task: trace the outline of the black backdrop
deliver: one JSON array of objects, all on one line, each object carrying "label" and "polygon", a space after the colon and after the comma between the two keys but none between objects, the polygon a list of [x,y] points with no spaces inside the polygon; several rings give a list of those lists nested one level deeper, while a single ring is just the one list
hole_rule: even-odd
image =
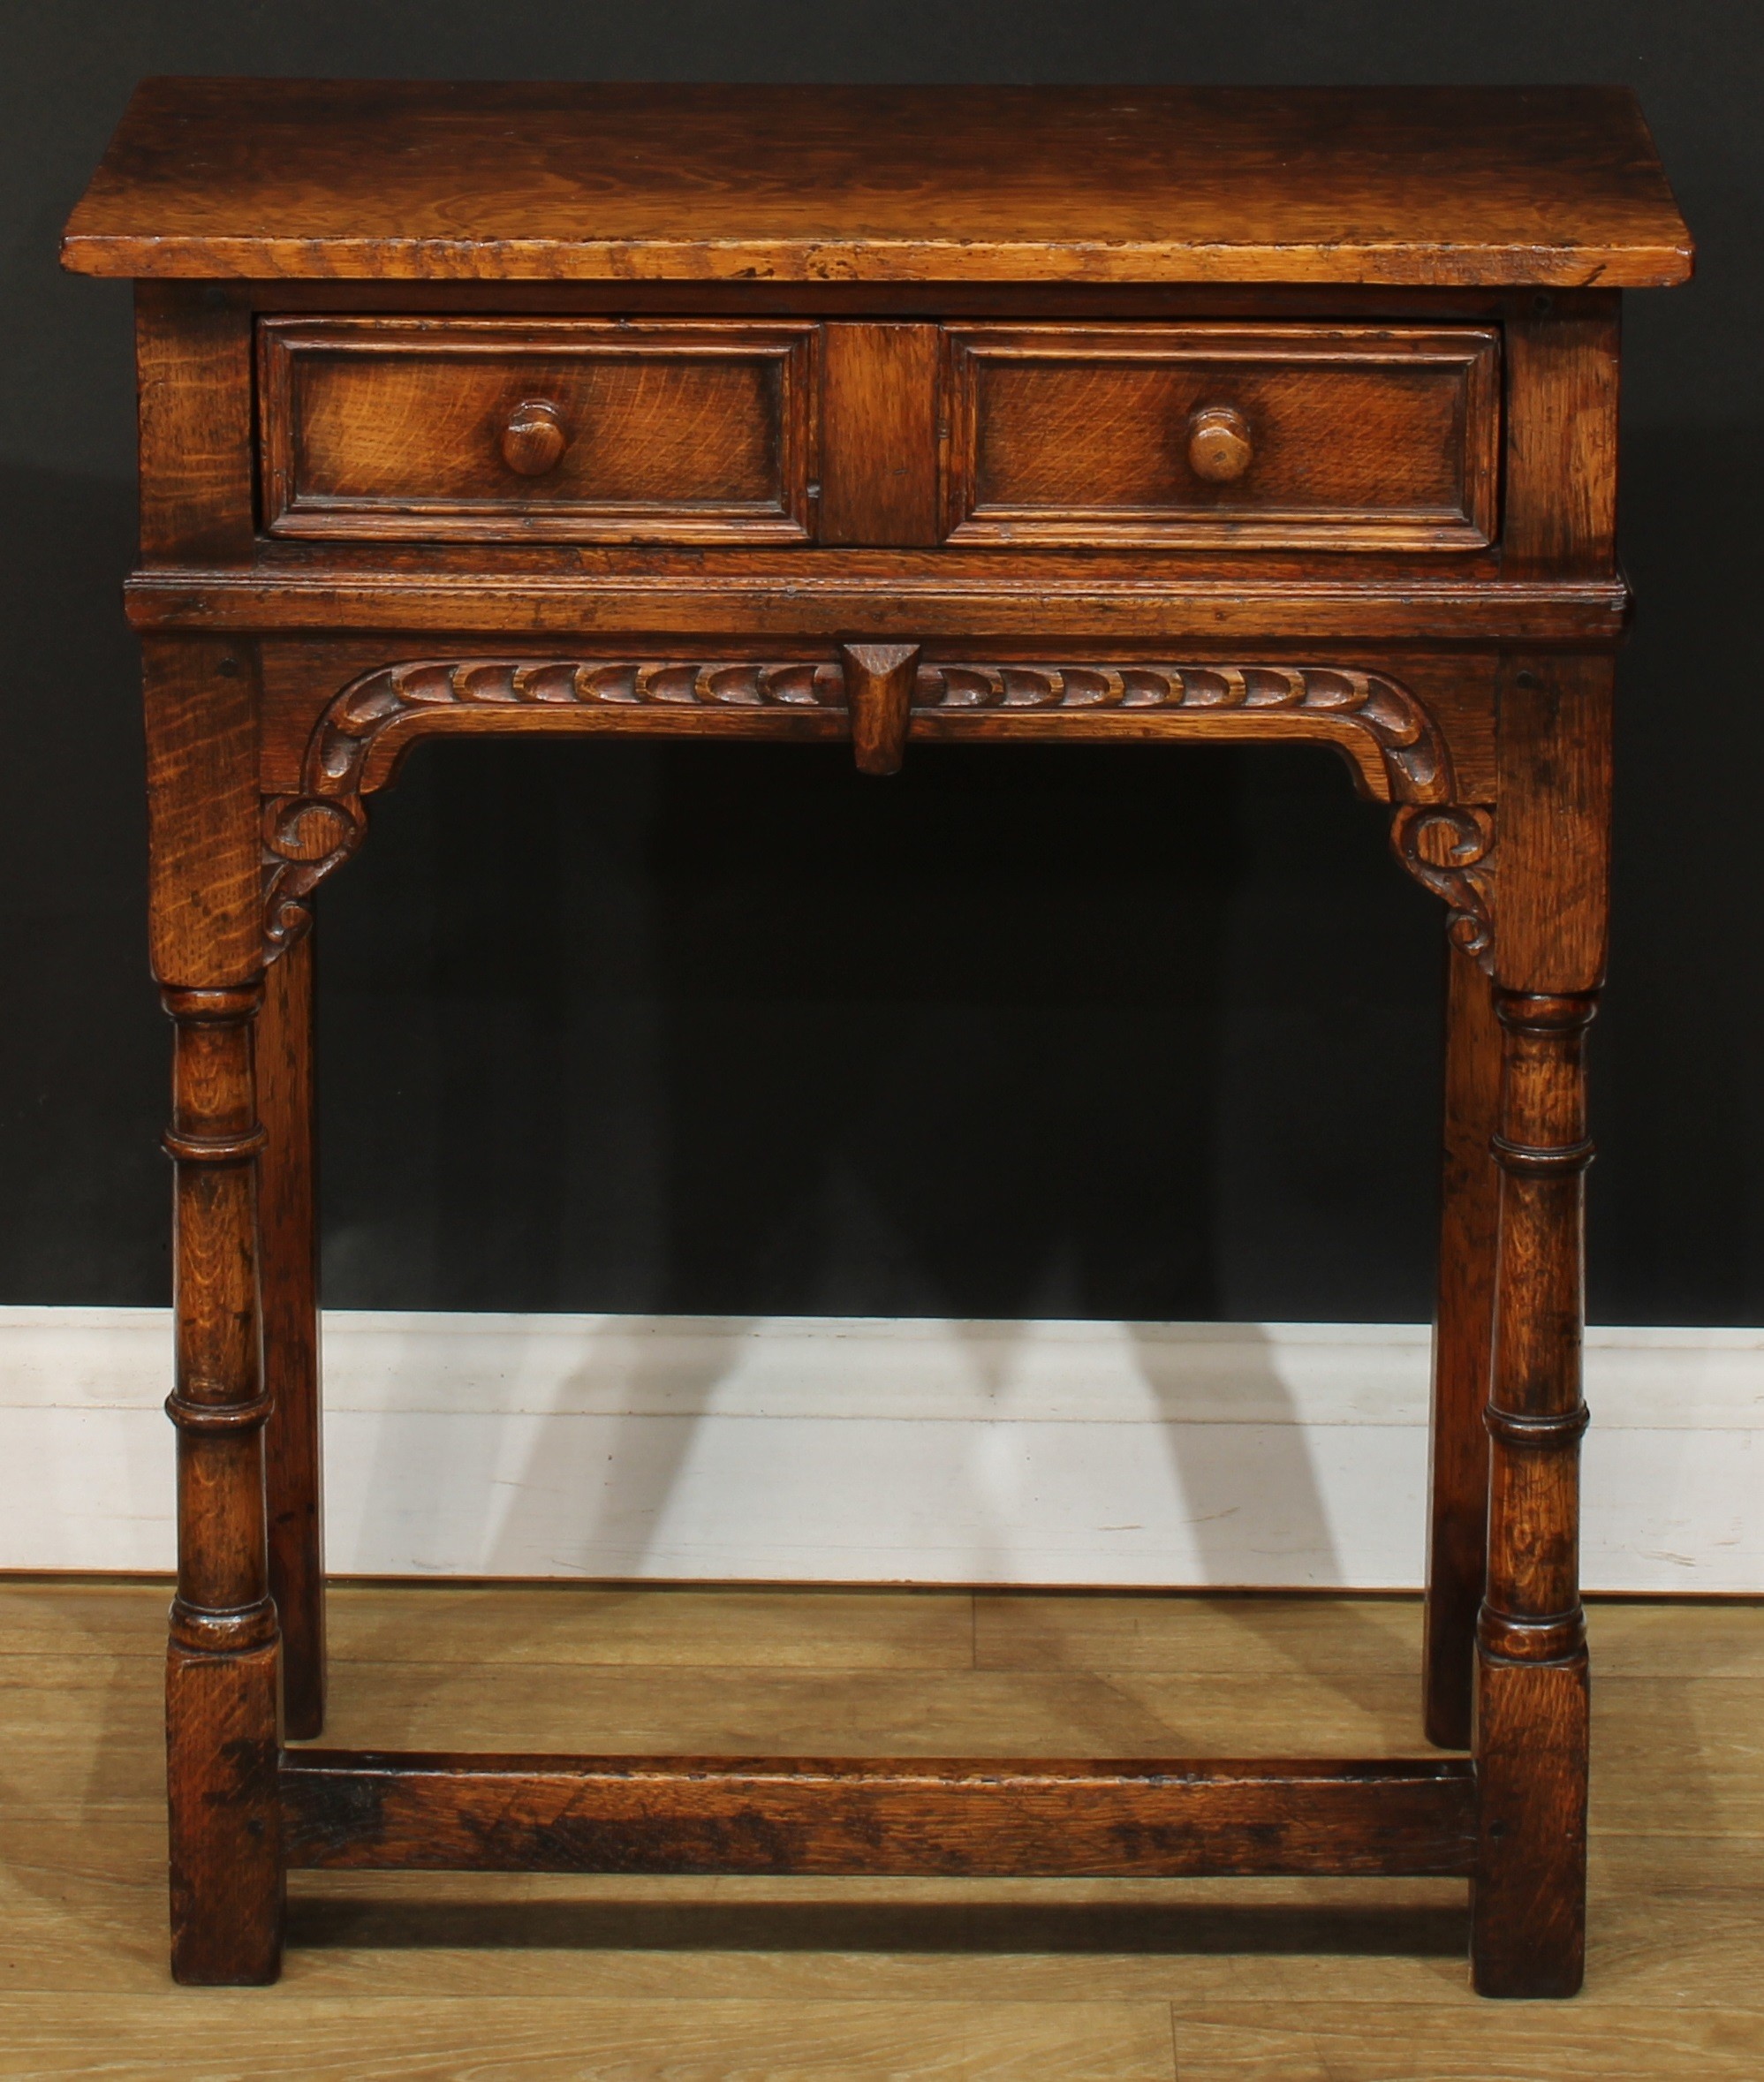
[{"label": "black backdrop", "polygon": [[[1327,753],[921,752],[896,783],[861,782],[837,752],[792,748],[454,745],[421,751],[322,907],[328,1300],[353,1306],[1405,1319],[1427,1313],[1438,1059],[1439,911],[1386,860],[1382,822]],[[301,6],[232,0],[13,0],[0,16],[0,580],[4,750],[0,1300],[151,1304],[165,1294],[164,1035],[145,973],[135,661],[117,601],[133,526],[128,291],[58,276],[55,238],[138,76],[165,72],[835,80],[1628,81],[1639,87],[1701,249],[1694,286],[1630,299],[1624,549],[1642,607],[1623,673],[1615,976],[1598,1032],[1593,1303],[1601,1321],[1754,1323],[1764,1292],[1764,1111],[1755,795],[1764,764],[1755,608],[1764,520],[1760,17],[1742,0],[1487,0],[1473,10],[1388,0],[1132,4],[1131,0],[606,4],[604,0],[307,0]]]}]

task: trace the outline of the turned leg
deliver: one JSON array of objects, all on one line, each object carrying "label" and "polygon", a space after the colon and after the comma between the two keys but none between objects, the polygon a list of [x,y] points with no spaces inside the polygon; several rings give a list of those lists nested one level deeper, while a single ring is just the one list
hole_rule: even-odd
[{"label": "turned leg", "polygon": [[176,1024],[173,1117],[166,1145],[175,1162],[176,1384],[167,1408],[178,1429],[178,1569],[168,1653],[167,1715],[173,1973],[181,1982],[238,1984],[273,1980],[279,1968],[284,1886],[277,1780],[278,1688],[276,1613],[269,1592],[263,1438],[268,1404],[261,1380],[256,1267],[256,1159],[262,1135],[255,1119],[251,1026],[262,991],[257,985],[166,988],[163,1000]]},{"label": "turned leg", "polygon": [[1495,1008],[1502,1033],[1501,1109],[1494,1150],[1499,1177],[1494,1338],[1488,1415],[1490,1457],[1488,1587],[1478,1630],[1475,1745],[1480,1822],[1473,1898],[1472,1959],[1475,1986],[1484,1995],[1517,1997],[1571,1996],[1584,1972],[1589,1687],[1585,1625],[1579,1589],[1579,1454],[1586,1417],[1582,1394],[1584,1170],[1589,1160],[1584,1045],[1605,965],[1611,667],[1604,658],[1563,658],[1514,669],[1503,685],[1498,746],[1500,786],[1495,905]]},{"label": "turned leg", "polygon": [[154,967],[174,1025],[173,1112],[165,1143],[174,1161],[176,1382],[168,1406],[178,1436],[178,1587],[170,1615],[167,1677],[168,1789],[173,1972],[181,1981],[215,1984],[268,1982],[279,1970],[284,1885],[278,1785],[278,1632],[269,1586],[264,1473],[264,1392],[257,1263],[257,1118],[253,1056],[254,1021],[262,996],[263,912],[255,657],[228,639],[149,639],[144,647],[144,693],[149,763],[149,928]]},{"label": "turned leg", "polygon": [[1500,1089],[1501,1042],[1489,979],[1473,953],[1454,946],[1449,953],[1442,1204],[1433,1374],[1429,1535],[1424,1662],[1424,1715],[1427,1738],[1441,1746],[1466,1749],[1471,1744],[1477,1616],[1484,1591],[1487,1549],[1488,1440],[1484,1420],[1490,1363],[1498,1176],[1491,1155]]},{"label": "turned leg", "polygon": [[1497,1010],[1505,1032],[1501,1126],[1495,1147],[1501,1177],[1495,1367],[1487,1418],[1492,1450],[1488,1587],[1479,1629],[1478,1757],[1483,1822],[1474,1900],[1473,1957],[1478,1989],[1489,1995],[1568,1995],[1579,1989],[1583,1972],[1588,1693],[1585,1625],[1578,1587],[1579,1448],[1587,1419],[1580,1386],[1582,1174],[1591,1153],[1586,1132],[1582,1036],[1594,1008],[1590,996],[1501,993]]},{"label": "turned leg", "polygon": [[284,1724],[289,1738],[308,1739],[322,1732],[325,1703],[325,1639],[313,1019],[314,938],[308,930],[269,965],[255,1049],[258,1102],[267,1139],[259,1164],[265,1385],[271,1402],[267,1428],[269,1580],[282,1634]]}]

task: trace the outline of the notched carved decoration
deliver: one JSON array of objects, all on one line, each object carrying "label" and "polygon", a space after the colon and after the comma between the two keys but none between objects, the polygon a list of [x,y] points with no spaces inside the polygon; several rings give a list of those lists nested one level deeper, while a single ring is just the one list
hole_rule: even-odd
[{"label": "notched carved decoration", "polygon": [[1125,665],[1005,666],[935,664],[920,667],[914,709],[1082,710],[1286,711],[1344,722],[1368,735],[1380,753],[1393,799],[1420,802],[1443,800],[1450,794],[1450,762],[1442,739],[1427,712],[1404,687],[1381,674],[1310,666],[1213,664],[1189,666],[1133,663]]},{"label": "notched carved decoration", "polygon": [[[831,721],[847,713],[844,668],[837,662],[617,662],[556,660],[442,660],[378,667],[345,686],[318,719],[303,756],[300,793],[268,799],[263,810],[266,940],[271,957],[306,930],[313,890],[358,848],[367,828],[363,796],[389,775],[390,758],[374,759],[376,744],[396,728],[400,738],[474,712],[666,708],[824,712]],[[1487,964],[1491,937],[1486,859],[1493,831],[1488,812],[1453,805],[1450,757],[1433,717],[1408,690],[1385,675],[1339,668],[1277,664],[938,664],[919,665],[911,693],[913,714],[1131,711],[1180,711],[1190,716],[1283,714],[1313,719],[1339,745],[1342,729],[1362,734],[1375,751],[1397,816],[1392,839],[1403,865],[1450,905],[1453,941]]]},{"label": "notched carved decoration", "polygon": [[1448,905],[1447,932],[1453,943],[1492,973],[1494,944],[1492,852],[1495,822],[1490,810],[1476,806],[1404,804],[1396,809],[1391,835],[1393,849],[1406,871]]},{"label": "notched carved decoration", "polygon": [[773,663],[498,662],[468,662],[401,664],[370,672],[344,689],[326,712],[308,748],[306,769],[325,792],[360,792],[363,768],[375,739],[390,727],[423,715],[468,708],[844,708],[843,670],[833,662]]},{"label": "notched carved decoration", "polygon": [[844,708],[843,669],[833,662],[705,663],[547,661],[443,661],[414,662],[378,669],[351,683],[325,710],[308,743],[302,767],[302,794],[266,801],[263,825],[266,942],[271,958],[305,932],[311,920],[307,903],[316,885],[353,853],[366,832],[366,812],[361,799],[367,760],[376,740],[392,725],[469,708],[669,707]]}]

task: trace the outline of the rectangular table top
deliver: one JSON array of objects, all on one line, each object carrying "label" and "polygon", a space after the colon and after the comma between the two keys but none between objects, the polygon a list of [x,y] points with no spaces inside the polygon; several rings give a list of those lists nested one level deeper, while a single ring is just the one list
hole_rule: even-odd
[{"label": "rectangular table top", "polygon": [[1690,275],[1692,246],[1633,94],[1621,87],[1260,88],[470,84],[190,78],[142,84],[64,237],[65,265],[99,276],[271,278],[962,282],[1249,283],[1621,288],[1670,284]]}]

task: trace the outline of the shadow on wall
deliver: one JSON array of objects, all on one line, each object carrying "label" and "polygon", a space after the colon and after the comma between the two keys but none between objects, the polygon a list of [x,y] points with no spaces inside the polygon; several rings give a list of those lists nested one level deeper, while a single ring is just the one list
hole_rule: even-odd
[{"label": "shadow on wall", "polygon": [[[355,1454],[336,1471],[338,1533],[373,1569],[600,1579],[724,1579],[1338,1586],[1412,1578],[1421,1535],[1423,1440],[1409,1382],[1400,1420],[1343,1418],[1342,1365],[1326,1338],[1274,1337],[1257,1325],[1184,1328],[1112,1323],[663,1317],[473,1318],[463,1338],[442,1328],[381,1330],[393,1393],[358,1375],[377,1419],[350,1425]],[[1368,1454],[1394,1521],[1371,1543],[1341,1517],[1366,1487]],[[397,1519],[360,1521],[376,1493],[398,1497]],[[1390,1400],[1387,1366],[1370,1396]]]},{"label": "shadow on wall", "polygon": [[[964,1378],[951,1415],[989,1403],[1012,1419],[1035,1333],[1012,1318],[1216,1315],[1216,1168],[1230,934],[1245,878],[1243,761],[1233,753],[916,756],[888,787],[853,775],[844,753],[556,745],[439,759],[404,832],[382,805],[374,844],[390,837],[374,926],[346,913],[342,935],[401,924],[404,949],[375,979],[395,998],[419,988],[424,1022],[390,1058],[455,1125],[426,1175],[438,1213],[428,1240],[453,1306],[612,1306],[697,1319],[673,1339],[630,1338],[617,1323],[585,1335],[578,1367],[500,1447],[478,1497],[482,1568],[609,1575],[693,1572],[679,1547],[715,1518],[694,1463],[767,1315],[906,1315],[944,1319],[943,1366]],[[828,1482],[853,1483],[851,1539],[948,1555],[957,1580],[1018,1574],[1017,1486],[1074,1480],[1073,1549],[1095,1548],[1094,1498],[1068,1466],[1069,1425],[953,1427],[946,1465],[893,1465],[910,1429],[885,1421],[900,1389],[835,1377],[815,1386],[819,1416],[867,1420],[871,1457],[828,1445]],[[1291,1396],[1271,1359],[1245,1385],[1263,1416],[1251,1506],[1219,1493],[1207,1427],[1173,1424],[1121,1510],[1189,1557],[1172,1572],[1189,1581],[1253,1581],[1256,1543],[1302,1555],[1321,1582],[1340,1579],[1326,1508]],[[769,1466],[757,1444],[738,1509],[828,1566],[840,1510],[804,1466]],[[1125,1332],[1144,1420],[1180,1418],[1187,1385]],[[1352,811],[1336,762],[1312,757],[1292,767],[1300,791]],[[1372,812],[1373,869],[1407,902]],[[890,1537],[888,1493],[920,1530]],[[361,951],[345,946],[352,996],[366,980]],[[1421,898],[1430,975],[1437,917]]]},{"label": "shadow on wall", "polygon": [[[469,832],[471,852],[439,852],[439,887],[426,898],[415,860],[388,860],[383,897],[414,897],[420,923],[402,981],[424,991],[412,1031],[430,1103],[462,1127],[434,1152],[432,1261],[452,1306],[633,1308],[724,1319],[725,1334],[666,1359],[666,1420],[639,1359],[627,1412],[598,1427],[566,1412],[541,1420],[497,1501],[488,1567],[522,1549],[519,1494],[565,1486],[581,1507],[584,1566],[641,1571],[752,1321],[772,1314],[1045,1316],[1120,1313],[1131,1294],[1170,1316],[1215,1314],[1209,1227],[1222,925],[1237,869],[1235,762],[926,756],[887,787],[855,775],[844,750],[556,746],[473,748],[471,761],[435,761],[423,838]],[[950,1533],[986,1576],[984,1509]]]}]

